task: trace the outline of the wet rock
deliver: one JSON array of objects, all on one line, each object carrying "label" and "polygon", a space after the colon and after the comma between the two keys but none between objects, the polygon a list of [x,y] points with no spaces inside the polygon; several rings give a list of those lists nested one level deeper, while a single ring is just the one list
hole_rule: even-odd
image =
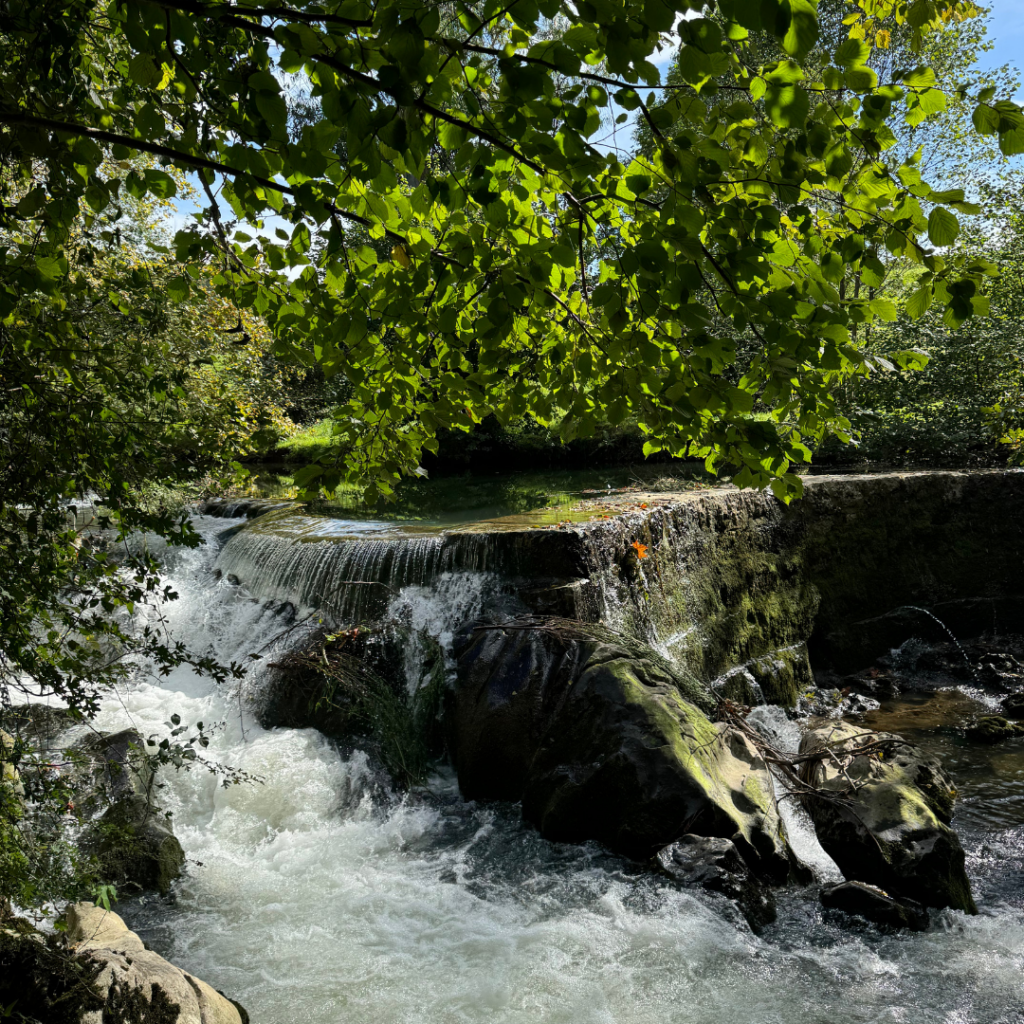
[{"label": "wet rock", "polygon": [[968,738],[976,742],[994,744],[1013,738],[1024,736],[1024,724],[1009,721],[1006,717],[992,715],[979,717],[966,731]]},{"label": "wet rock", "polygon": [[131,728],[114,733],[99,733],[90,735],[74,744],[73,749],[85,759],[79,762],[79,804],[82,809],[94,812],[121,799],[137,795],[150,796],[153,783],[152,768],[144,754],[145,744],[140,734]]},{"label": "wet rock", "polygon": [[746,667],[760,688],[765,702],[791,708],[796,704],[799,694],[813,685],[813,676],[805,642],[777,649],[764,656],[750,661]]},{"label": "wet rock", "polygon": [[1019,689],[1024,682],[1024,668],[1014,656],[1006,652],[984,652],[978,659],[975,671],[976,681],[990,690],[1010,690]]},{"label": "wet rock", "polygon": [[856,693],[851,692],[844,699],[845,714],[854,715],[862,715],[879,709],[881,705],[878,700]]},{"label": "wet rock", "polygon": [[50,747],[64,731],[74,724],[75,720],[71,711],[65,708],[53,707],[43,704],[32,703],[10,707],[2,713],[2,724],[5,729],[26,743],[36,747]]},{"label": "wet rock", "polygon": [[144,797],[134,796],[118,801],[101,816],[98,826],[82,846],[97,857],[99,875],[106,881],[125,887],[167,893],[172,883],[181,875],[185,860],[184,852],[167,817]]},{"label": "wet rock", "polygon": [[1024,719],[1024,692],[1018,692],[1009,695],[1003,699],[1000,706],[1005,717],[1011,719]]},{"label": "wet rock", "polygon": [[221,518],[239,518],[252,519],[271,512],[288,509],[298,512],[304,508],[304,504],[291,500],[248,497],[236,497],[234,498],[208,498],[200,503],[199,510],[202,515]]},{"label": "wet rock", "polygon": [[96,858],[98,873],[102,880],[119,886],[166,893],[174,880],[180,876],[185,860],[184,852],[172,829],[169,818],[159,809],[154,800],[152,768],[143,753],[143,739],[133,729],[116,733],[91,736],[76,746],[77,753],[86,759],[79,766],[77,814],[89,822],[79,843],[84,853]]},{"label": "wet rock", "polygon": [[138,935],[129,929],[119,915],[87,903],[72,905],[67,914],[67,942],[75,955],[99,967],[91,985],[102,1002],[101,1008],[93,1009],[80,1016],[81,1024],[104,1024],[112,1020],[139,1020],[185,1024],[248,1024],[248,1016],[242,1008],[206,983],[172,964],[156,953],[146,949]]},{"label": "wet rock", "polygon": [[899,691],[899,686],[893,675],[883,672],[872,673],[869,669],[867,673],[860,673],[844,677],[842,681],[842,688],[849,691],[864,694],[876,699],[889,699],[897,695]]},{"label": "wet rock", "polygon": [[711,688],[717,697],[744,706],[757,706],[766,702],[760,686],[746,666],[741,666],[730,670],[722,675],[711,684]]},{"label": "wet rock", "polygon": [[[800,754],[829,751],[825,757],[804,763],[801,775],[823,795],[804,799],[822,846],[847,878],[877,885],[891,895],[913,899],[927,906],[950,907],[974,914],[976,910],[964,864],[965,855],[956,833],[949,827],[956,790],[938,761],[891,734],[875,732],[845,723],[827,723],[809,731],[801,743]],[[863,754],[857,751],[880,740],[885,744],[881,753]]]},{"label": "wet rock", "polygon": [[794,710],[798,718],[817,717],[838,719],[851,715],[862,715],[878,709],[880,705],[879,701],[861,694],[835,688],[811,690],[801,694]]},{"label": "wet rock", "polygon": [[773,891],[755,879],[743,860],[735,844],[727,839],[687,835],[658,852],[656,859],[661,870],[679,884],[688,887],[697,887],[724,897],[735,904],[753,931],[758,934],[777,918]]},{"label": "wet rock", "polygon": [[822,903],[826,908],[839,910],[847,914],[863,918],[886,928],[922,931],[928,927],[929,921],[928,911],[920,904],[908,899],[895,899],[877,887],[859,881],[848,881],[823,890],[820,897]]},{"label": "wet rock", "polygon": [[755,706],[767,703],[792,708],[802,693],[813,687],[813,678],[805,644],[801,643],[785,648],[781,648],[727,671],[712,684],[713,691],[721,698],[746,706]]},{"label": "wet rock", "polygon": [[534,628],[466,632],[460,642],[457,685],[449,695],[446,717],[450,749],[465,798],[522,799],[524,816],[552,841],[576,842],[594,838],[615,851],[645,859],[688,832],[733,839],[753,871],[778,880],[789,874],[785,840],[766,766],[748,740],[736,730],[712,723],[694,701],[710,705],[709,697],[652,651],[632,641],[566,635]]}]

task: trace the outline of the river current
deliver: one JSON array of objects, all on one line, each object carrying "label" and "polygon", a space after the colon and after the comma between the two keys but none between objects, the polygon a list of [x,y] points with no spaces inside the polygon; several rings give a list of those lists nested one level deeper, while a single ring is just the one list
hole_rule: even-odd
[{"label": "river current", "polygon": [[891,935],[826,915],[813,888],[779,893],[779,920],[758,938],[703,900],[594,845],[549,844],[520,820],[517,806],[463,803],[452,775],[441,771],[422,792],[392,796],[359,749],[340,749],[313,730],[261,729],[248,708],[265,666],[288,641],[286,613],[258,601],[216,571],[217,535],[233,522],[199,517],[197,525],[210,544],[168,556],[167,577],[181,598],[165,607],[169,633],[197,651],[240,662],[260,653],[242,687],[218,687],[182,669],[167,678],[144,675],[102,711],[97,728],[163,732],[172,713],[214,729],[207,756],[260,777],[261,782],[224,788],[204,770],[165,773],[159,802],[170,811],[189,862],[171,897],[124,901],[116,908],[153,948],[245,1005],[254,1024],[854,1024],[1020,1024],[1024,1019],[1024,755],[1019,745],[978,753],[945,750],[962,791],[957,821],[981,914],[933,912],[929,931]]}]

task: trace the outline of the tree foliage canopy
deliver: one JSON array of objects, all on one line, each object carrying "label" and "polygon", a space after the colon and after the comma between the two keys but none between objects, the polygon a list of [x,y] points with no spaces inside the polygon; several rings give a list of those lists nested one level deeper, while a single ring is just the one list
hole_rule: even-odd
[{"label": "tree foliage canopy", "polygon": [[[221,293],[269,323],[278,355],[348,379],[352,397],[336,414],[337,463],[310,467],[303,482],[330,488],[345,474],[386,493],[442,427],[468,427],[483,416],[561,418],[563,436],[588,432],[599,412],[614,422],[635,415],[654,449],[740,465],[737,483],[771,484],[781,497],[799,492],[792,464],[808,458],[807,439],[846,425],[833,400],[834,384],[872,359],[856,345],[857,326],[898,315],[890,300],[843,287],[851,269],[870,287],[894,256],[923,268],[907,306],[912,316],[933,308],[953,327],[986,307],[981,288],[992,264],[942,253],[960,234],[957,212],[972,210],[960,190],[935,191],[921,178],[918,153],[893,166],[894,126],[920,124],[947,104],[933,71],[914,56],[929,33],[978,11],[964,0],[863,0],[845,5],[839,44],[807,62],[820,37],[814,0],[486,0],[478,4],[419,0],[133,0],[9,0],[0,41],[0,157],[3,167],[0,315],[26,351],[43,353],[73,294],[118,303],[117,293],[87,278],[88,266],[119,240],[116,211],[126,196],[172,196],[176,179],[160,167],[111,175],[109,165],[141,153],[197,176],[210,201],[203,220],[175,235],[172,253],[182,265],[167,290],[182,301],[204,267]],[[963,85],[977,131],[997,138],[1004,155],[1024,151],[1024,117],[1017,105]],[[632,117],[642,118],[654,143],[637,157],[609,144],[601,132]],[[291,131],[287,91],[297,85],[321,116]],[[869,59],[898,33],[908,42],[881,80]],[[666,84],[655,62],[678,33],[677,77]],[[85,231],[70,248],[71,227],[84,210]],[[11,322],[31,294],[32,314]],[[224,221],[220,201],[245,228]]]}]

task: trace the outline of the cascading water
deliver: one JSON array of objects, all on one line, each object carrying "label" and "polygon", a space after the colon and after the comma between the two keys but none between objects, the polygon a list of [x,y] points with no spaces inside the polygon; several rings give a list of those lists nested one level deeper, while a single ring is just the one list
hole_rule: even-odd
[{"label": "cascading water", "polygon": [[[808,813],[795,798],[783,779],[773,774],[772,780],[775,787],[780,815],[785,825],[788,840],[794,853],[813,873],[817,881],[833,883],[841,882],[843,877],[834,861],[822,848]],[[793,754],[798,752],[801,736],[800,728],[790,720],[782,708],[770,705],[761,705],[752,710],[745,720],[777,750]]]},{"label": "cascading water", "polygon": [[[796,890],[779,899],[780,919],[760,939],[728,922],[693,895],[593,845],[565,846],[546,842],[521,822],[515,806],[464,804],[450,774],[442,770],[425,790],[398,799],[387,795],[362,752],[344,754],[313,730],[262,730],[251,717],[243,692],[213,686],[182,668],[166,679],[144,676],[104,708],[97,727],[158,732],[173,712],[187,721],[218,722],[208,755],[261,777],[261,783],[222,788],[210,773],[165,773],[160,801],[172,814],[189,863],[171,899],[124,903],[118,908],[158,951],[241,1001],[259,1024],[432,1024],[438,1022],[649,1024],[653,1021],[750,1024],[1009,1022],[1019,1020],[1024,929],[1019,896],[1004,881],[1024,869],[1024,820],[966,833],[983,913],[975,919],[945,911],[927,933],[886,936],[872,929],[841,927],[824,917],[813,892]],[[317,571],[316,558],[293,571],[273,562],[258,570],[280,580],[273,594],[229,582],[229,559],[240,558],[236,534],[218,556],[217,535],[238,523],[199,518],[196,525],[211,543],[202,549],[174,554],[166,573],[181,599],[167,607],[168,631],[197,650],[240,662],[260,651],[245,689],[258,690],[264,666],[300,633],[275,601],[309,602],[325,579],[307,587],[297,574]],[[385,574],[392,610],[440,635],[495,583],[484,574],[448,575]]]}]

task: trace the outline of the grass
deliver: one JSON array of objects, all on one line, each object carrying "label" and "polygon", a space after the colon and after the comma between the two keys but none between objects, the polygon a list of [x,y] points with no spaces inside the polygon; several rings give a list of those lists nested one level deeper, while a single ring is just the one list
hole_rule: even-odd
[{"label": "grass", "polygon": [[280,455],[288,460],[311,462],[326,454],[329,449],[334,422],[328,417],[313,424],[299,428],[297,432],[279,443],[276,450]]}]

